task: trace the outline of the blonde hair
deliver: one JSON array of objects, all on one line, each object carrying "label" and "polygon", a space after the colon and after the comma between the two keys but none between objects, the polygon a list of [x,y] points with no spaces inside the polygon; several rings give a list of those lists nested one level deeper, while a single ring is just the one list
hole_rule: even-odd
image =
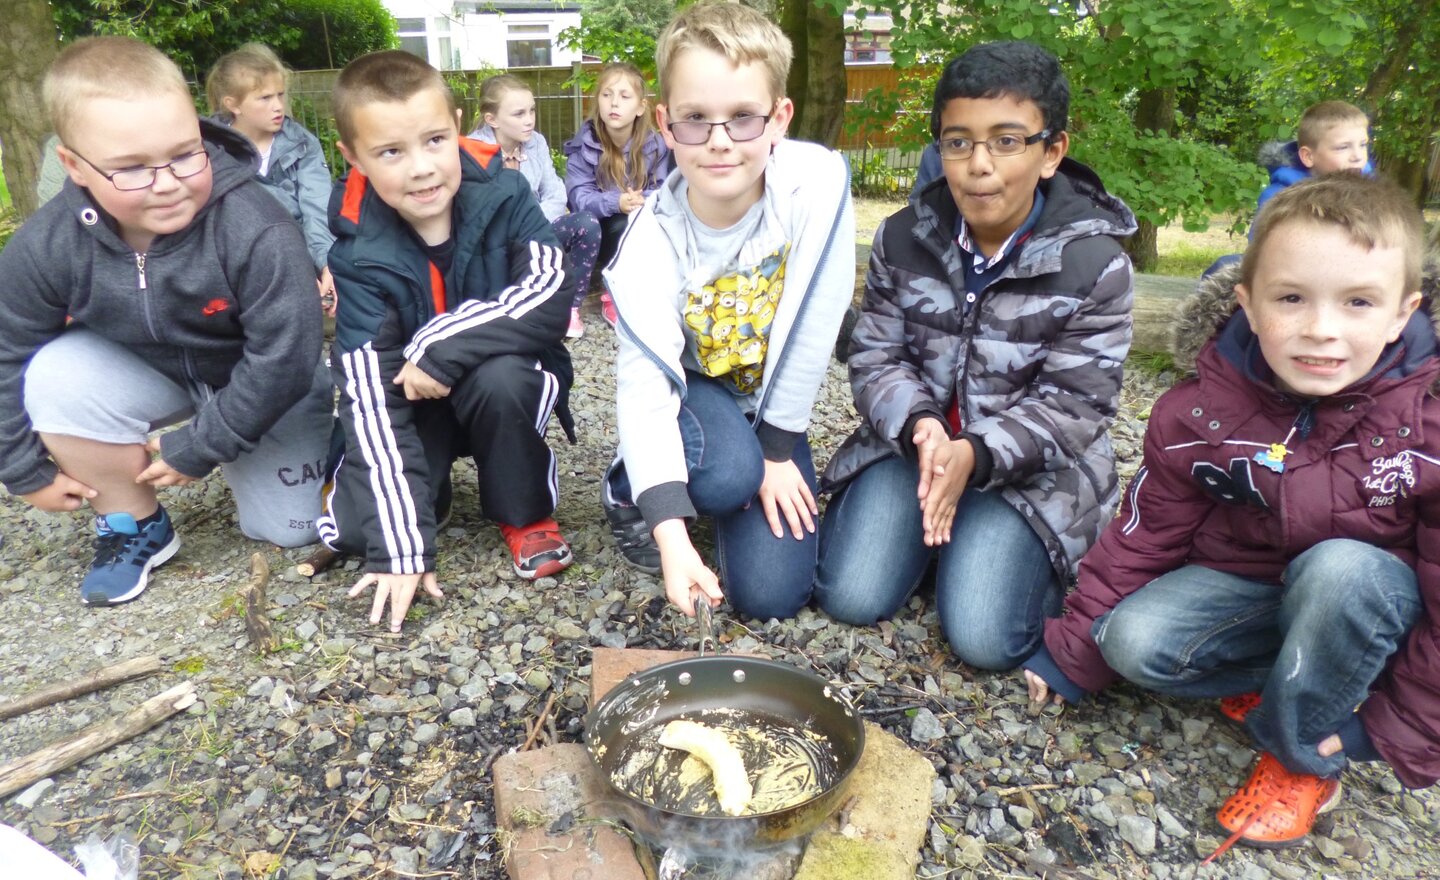
[{"label": "blonde hair", "polygon": [[1311,178],[1284,189],[1266,203],[1254,224],[1252,240],[1242,258],[1241,279],[1247,286],[1252,285],[1265,249],[1266,241],[1275,230],[1284,224],[1301,221],[1341,227],[1356,245],[1368,250],[1379,246],[1401,248],[1404,260],[1404,294],[1419,290],[1425,247],[1425,230],[1423,218],[1408,194],[1390,181],[1342,172]]},{"label": "blonde hair", "polygon": [[52,128],[64,143],[69,144],[78,123],[93,117],[83,111],[82,105],[87,101],[99,98],[130,99],[168,93],[183,97],[188,106],[192,99],[183,74],[173,62],[156,49],[136,39],[118,36],[101,36],[78,40],[60,53],[47,72],[42,85],[42,96]]},{"label": "blonde hair", "polygon": [[619,77],[626,77],[644,104],[648,103],[646,83],[642,72],[632,64],[621,62],[606,64],[597,77],[590,121],[602,149],[602,154],[596,170],[597,183],[602,189],[630,187],[644,189],[650,170],[647,166],[644,145],[654,130],[651,113],[642,111],[632,124],[629,135],[624,142],[618,143],[602,119],[598,97],[608,82]]},{"label": "blonde hair", "polygon": [[260,88],[267,77],[278,76],[282,79],[282,88],[288,88],[290,70],[268,46],[258,43],[248,43],[220,58],[211,70],[206,81],[206,96],[211,113],[225,112],[224,98],[243,99],[247,94]]},{"label": "blonde hair", "polygon": [[479,105],[482,121],[485,115],[498,113],[500,106],[506,95],[513,91],[523,91],[534,94],[529,85],[516,76],[508,74],[499,74],[490,77],[482,82],[479,92]]},{"label": "blonde hair", "polygon": [[340,140],[348,145],[352,144],[355,133],[354,115],[361,106],[377,102],[404,102],[429,88],[444,97],[450,118],[454,118],[457,105],[452,91],[439,71],[417,56],[401,50],[386,50],[365,55],[347,64],[338,77],[332,93],[332,111]]},{"label": "blonde hair", "polygon": [[1368,116],[1359,108],[1347,102],[1336,100],[1315,103],[1304,112],[1297,126],[1296,142],[1298,146],[1314,149],[1319,146],[1320,141],[1329,130],[1340,124],[1356,124],[1368,126],[1369,122]]},{"label": "blonde hair", "polygon": [[668,102],[670,73],[675,59],[687,49],[704,48],[721,54],[736,66],[746,63],[762,63],[766,69],[773,101],[785,97],[787,80],[793,57],[792,44],[779,27],[754,8],[726,0],[707,0],[682,10],[669,23],[657,41],[656,66],[662,104]]}]

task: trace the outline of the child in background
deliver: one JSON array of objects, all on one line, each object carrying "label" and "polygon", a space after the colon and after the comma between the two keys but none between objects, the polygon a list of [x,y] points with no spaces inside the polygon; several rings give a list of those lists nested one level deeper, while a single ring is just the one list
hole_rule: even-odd
[{"label": "child in background", "polygon": [[1043,647],[1024,664],[1032,700],[1076,701],[1123,676],[1145,688],[1178,697],[1221,700],[1221,712],[1242,724],[1262,753],[1248,782],[1219,809],[1218,820],[1235,841],[1265,847],[1297,844],[1310,832],[1317,814],[1339,800],[1339,776],[1348,761],[1387,760],[1405,787],[1430,787],[1440,774],[1440,420],[1440,361],[1433,300],[1420,307],[1436,280],[1422,277],[1423,221],[1407,195],[1390,183],[1350,174],[1331,174],[1290,187],[1266,204],[1242,263],[1207,280],[1177,326],[1177,361],[1193,362],[1197,375],[1160,396],[1148,421],[1142,466],[1131,482],[1122,510],[1081,564],[1079,585],[1066,601],[1068,614],[1047,622]]},{"label": "child in background", "polygon": [[[629,216],[641,206],[647,196],[658,188],[670,169],[670,156],[665,139],[653,129],[644,76],[632,64],[612,63],[603,68],[597,78],[591,117],[563,147],[567,160],[565,183],[571,210],[595,216],[601,228],[601,243],[596,265],[603,268],[611,262]],[[617,315],[609,291],[601,294],[602,315],[614,327]],[[582,277],[578,283],[583,286],[590,283]]]},{"label": "child in background", "polygon": [[[617,363],[617,412],[621,461],[607,474],[601,502],[627,562],[663,573],[667,598],[688,616],[698,594],[713,605],[726,596],[738,614],[759,619],[791,617],[810,600],[816,561],[815,475],[806,431],[843,314],[853,295],[854,218],[844,157],[818,145],[784,139],[794,109],[784,90],[792,54],[790,42],[775,24],[750,7],[725,1],[689,6],[669,23],[657,46],[662,131],[678,165],[655,196],[643,201],[605,278],[622,316]],[[704,562],[690,540],[686,522],[699,512],[715,518],[719,577]]]},{"label": "child in background", "polygon": [[328,314],[334,315],[334,285],[326,260],[334,238],[328,226],[328,205],[333,184],[319,139],[288,115],[286,96],[289,71],[269,47],[251,42],[219,59],[206,80],[206,92],[213,120],[227,124],[251,141],[261,158],[257,177],[301,225],[318,279],[319,292]]},{"label": "child in background", "polygon": [[576,281],[567,338],[579,338],[584,334],[580,310],[599,250],[601,234],[598,220],[589,212],[567,213],[566,188],[555,171],[545,136],[535,129],[536,105],[534,95],[524,81],[512,75],[502,74],[486,79],[480,88],[480,106],[483,123],[470,134],[470,138],[499,145],[504,168],[519,171],[528,181],[559,242],[569,257]]},{"label": "child in background", "polygon": [[320,535],[330,548],[364,557],[364,575],[349,593],[352,597],[375,585],[370,621],[378,624],[388,601],[392,631],[399,631],[417,588],[441,597],[436,573],[438,522],[448,507],[452,463],[466,454],[476,461],[481,512],[498,525],[512,556],[515,575],[528,580],[557,574],[572,562],[572,553],[552,515],[558,500],[557,462],[544,437],[552,410],[571,434],[566,398],[573,374],[564,341],[574,282],[567,261],[523,176],[502,166],[498,147],[461,137],[454,96],[438,70],[405,51],[369,54],[348,64],[337,80],[332,101],[341,151],[351,168],[331,201],[337,241],[329,258],[340,292],[331,363],[341,395],[339,409],[346,442],[327,512],[320,520]]},{"label": "child in background", "polygon": [[[0,477],[9,491],[44,511],[76,510],[87,501],[96,513],[95,559],[79,590],[85,605],[112,605],[139,597],[153,569],[175,554],[180,540],[156,494],[157,487],[184,485],[221,466],[238,508],[240,530],[251,538],[293,548],[314,541],[331,419],[332,388],[321,362],[321,319],[302,235],[283,208],[253,179],[254,147],[232,130],[199,119],[180,69],[155,49],[128,37],[101,37],[76,41],[60,54],[45,77],[44,93],[68,181],[57,195],[25,222],[0,254]],[[188,419],[188,423],[155,438],[150,432]]]},{"label": "child in background", "polygon": [[1298,123],[1295,140],[1288,143],[1267,145],[1261,154],[1261,162],[1270,171],[1270,182],[1258,197],[1257,211],[1271,198],[1285,188],[1315,175],[1346,171],[1370,174],[1373,170],[1369,162],[1369,119],[1361,109],[1343,101],[1334,100],[1317,103],[1306,109]]},{"label": "child in background", "polygon": [[1089,168],[1067,157],[1069,84],[1054,55],[1027,42],[1000,42],[975,45],[947,65],[936,86],[930,122],[945,176],[881,225],[875,234],[862,311],[850,341],[849,374],[861,424],[831,459],[823,482],[834,494],[824,518],[815,594],[821,609],[844,622],[868,625],[895,615],[933,570],[937,610],[945,636],[961,661],[984,669],[1012,669],[1039,645],[1045,615],[1055,613],[1080,558],[1099,536],[1118,502],[1118,482],[1107,428],[1117,409],[1124,360],[1131,342],[1131,266],[1119,240],[1135,231],[1135,218]]}]

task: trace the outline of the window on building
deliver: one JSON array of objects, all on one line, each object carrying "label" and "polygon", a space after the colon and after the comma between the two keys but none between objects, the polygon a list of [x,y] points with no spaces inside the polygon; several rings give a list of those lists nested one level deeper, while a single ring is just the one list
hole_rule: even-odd
[{"label": "window on building", "polygon": [[424,18],[396,18],[400,48],[423,59],[429,60],[426,32],[426,22]]},{"label": "window on building", "polygon": [[514,24],[507,26],[507,67],[518,67],[550,66],[552,49],[548,23]]}]

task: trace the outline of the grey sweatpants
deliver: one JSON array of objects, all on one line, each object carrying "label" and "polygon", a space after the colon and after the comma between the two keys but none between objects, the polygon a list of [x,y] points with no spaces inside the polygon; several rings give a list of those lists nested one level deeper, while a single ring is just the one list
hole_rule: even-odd
[{"label": "grey sweatpants", "polygon": [[[72,328],[38,350],[27,367],[24,380],[25,408],[36,431],[117,444],[143,444],[150,432],[184,421],[217,392],[207,386],[185,388],[152,367],[127,348],[88,329]],[[333,414],[333,392],[327,367],[319,363],[310,392],[273,426],[253,449],[221,467],[237,506],[240,528],[247,537],[295,548],[317,541],[315,521],[319,514]]]}]

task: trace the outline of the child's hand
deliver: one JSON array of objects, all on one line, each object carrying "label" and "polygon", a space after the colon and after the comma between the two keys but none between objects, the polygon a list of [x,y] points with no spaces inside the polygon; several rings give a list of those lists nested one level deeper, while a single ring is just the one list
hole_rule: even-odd
[{"label": "child's hand", "polygon": [[759,492],[759,499],[772,532],[778,538],[785,537],[779,514],[784,515],[796,540],[803,539],[802,522],[805,531],[813,533],[815,529],[813,518],[818,516],[818,508],[812,493],[803,476],[793,461],[778,462],[764,461],[764,477]]},{"label": "child's hand", "polygon": [[927,487],[922,476],[920,489],[926,492],[920,501],[923,516],[924,538],[926,546],[934,547],[950,542],[953,522],[958,501],[974,469],[974,452],[969,440],[963,439],[948,441],[937,447],[933,456],[929,483]]},{"label": "child's hand", "polygon": [[948,430],[942,421],[932,416],[923,418],[916,423],[911,440],[916,449],[919,478],[917,497],[922,503],[927,497],[931,480],[935,452],[944,444],[949,442]]},{"label": "child's hand", "polygon": [[393,381],[396,385],[403,385],[406,399],[412,401],[427,399],[441,399],[449,395],[451,388],[435,379],[412,362],[407,361]]},{"label": "child's hand", "polygon": [[159,438],[152,438],[147,441],[146,446],[147,451],[156,456],[150,465],[137,476],[135,480],[136,484],[147,483],[154,487],[183,486],[193,482],[194,478],[179,472],[170,466],[159,456],[161,450]]},{"label": "child's hand", "polygon": [[21,496],[27,503],[39,509],[51,512],[73,511],[83,506],[87,500],[95,498],[98,494],[96,490],[66,475],[62,472],[58,472],[49,486]]},{"label": "child's hand", "polygon": [[640,191],[631,189],[623,191],[619,198],[619,208],[622,213],[628,214],[641,207],[644,202],[644,194]]},{"label": "child's hand", "polygon": [[689,618],[694,616],[694,598],[697,593],[704,596],[712,608],[720,604],[723,597],[716,575],[704,563],[690,541],[683,519],[670,519],[654,527],[653,533],[660,551],[663,577],[668,600]]},{"label": "child's hand", "polygon": [[1343,744],[1338,734],[1332,734],[1318,744],[1318,753],[1323,757],[1329,757],[1340,752],[1343,748]]},{"label": "child's hand", "polygon": [[1052,694],[1047,683],[1042,677],[1027,668],[1024,673],[1032,707],[1038,707],[1049,701],[1059,705],[1065,702],[1064,697],[1057,692]]},{"label": "child's hand", "polygon": [[350,598],[356,597],[373,584],[376,588],[369,619],[371,625],[378,625],[381,621],[384,608],[388,600],[391,610],[390,632],[399,633],[418,586],[423,586],[427,594],[436,599],[443,599],[444,595],[439,586],[434,571],[421,574],[366,573],[347,593]]},{"label": "child's hand", "polygon": [[317,281],[318,290],[322,305],[322,309],[327,316],[335,317],[338,301],[334,281],[330,270],[327,265],[322,271]]}]

